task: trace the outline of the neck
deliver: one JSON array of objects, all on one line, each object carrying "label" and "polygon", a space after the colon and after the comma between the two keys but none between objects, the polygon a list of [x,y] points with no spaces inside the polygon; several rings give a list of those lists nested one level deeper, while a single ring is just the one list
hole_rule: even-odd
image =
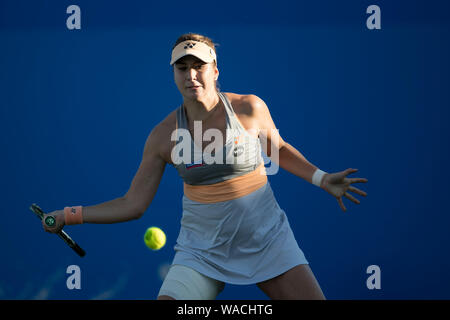
[{"label": "neck", "polygon": [[205,96],[198,100],[184,99],[183,103],[187,113],[189,120],[194,121],[198,121],[198,120],[202,121],[209,117],[215,110],[220,101],[220,99],[216,91],[214,91],[209,94]]}]

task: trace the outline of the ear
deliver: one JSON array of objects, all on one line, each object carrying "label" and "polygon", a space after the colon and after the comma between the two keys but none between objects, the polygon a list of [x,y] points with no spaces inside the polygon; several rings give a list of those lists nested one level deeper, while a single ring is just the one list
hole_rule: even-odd
[{"label": "ear", "polygon": [[216,82],[219,76],[219,71],[216,65],[214,72],[215,74],[215,78]]}]

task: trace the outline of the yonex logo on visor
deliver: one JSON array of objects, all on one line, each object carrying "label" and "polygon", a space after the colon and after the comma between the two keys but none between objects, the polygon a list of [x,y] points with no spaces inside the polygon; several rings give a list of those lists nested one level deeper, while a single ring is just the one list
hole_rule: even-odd
[{"label": "yonex logo on visor", "polygon": [[193,48],[196,44],[197,43],[192,43],[188,42],[184,47],[184,49],[187,49],[189,46],[189,48]]},{"label": "yonex logo on visor", "polygon": [[208,63],[215,61],[217,61],[216,55],[214,51],[210,46],[205,43],[197,41],[189,40],[180,43],[172,50],[172,54],[170,64],[172,65],[178,60],[183,57],[187,55],[192,55],[205,62]]}]

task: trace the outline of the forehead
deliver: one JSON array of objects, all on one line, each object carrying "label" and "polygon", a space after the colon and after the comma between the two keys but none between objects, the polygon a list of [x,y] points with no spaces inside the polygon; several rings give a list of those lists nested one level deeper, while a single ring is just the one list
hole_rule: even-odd
[{"label": "forehead", "polygon": [[196,57],[192,55],[187,55],[179,59],[174,63],[177,64],[191,64],[200,63],[204,64],[205,62]]}]

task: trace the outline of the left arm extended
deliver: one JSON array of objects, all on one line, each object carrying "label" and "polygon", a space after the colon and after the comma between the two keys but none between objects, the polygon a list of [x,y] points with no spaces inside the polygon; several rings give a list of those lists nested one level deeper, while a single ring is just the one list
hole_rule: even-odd
[{"label": "left arm extended", "polygon": [[[266,141],[266,154],[282,168],[291,173],[311,183],[314,174],[318,168],[307,160],[296,148],[282,139],[273,121],[268,108],[264,101],[256,96],[251,96],[252,105],[255,111],[255,115],[259,130],[259,137]],[[343,203],[342,198],[344,196],[353,202],[359,205],[360,201],[347,192],[351,191],[362,196],[367,196],[367,193],[351,186],[352,183],[367,182],[368,180],[364,178],[347,178],[346,176],[357,171],[358,169],[349,168],[343,171],[335,173],[326,173],[323,177],[320,187],[332,195],[336,198],[342,210],[346,212],[346,208]]]},{"label": "left arm extended", "polygon": [[[307,160],[297,149],[290,144],[284,141],[282,148],[278,149],[278,165],[285,170],[311,183],[312,183],[312,177],[314,173],[318,168]],[[277,159],[270,158],[274,161],[277,161]],[[323,179],[322,182],[321,188],[323,185]]]},{"label": "left arm extended", "polygon": [[256,96],[251,97],[253,108],[255,112],[255,116],[258,123],[259,133],[258,131],[259,136],[262,141],[265,148],[265,153],[270,157],[271,161],[275,161],[280,167],[293,174],[311,183],[313,174],[318,168],[307,160],[297,149],[290,144],[284,141],[280,135],[273,121],[269,110],[264,101]]}]

